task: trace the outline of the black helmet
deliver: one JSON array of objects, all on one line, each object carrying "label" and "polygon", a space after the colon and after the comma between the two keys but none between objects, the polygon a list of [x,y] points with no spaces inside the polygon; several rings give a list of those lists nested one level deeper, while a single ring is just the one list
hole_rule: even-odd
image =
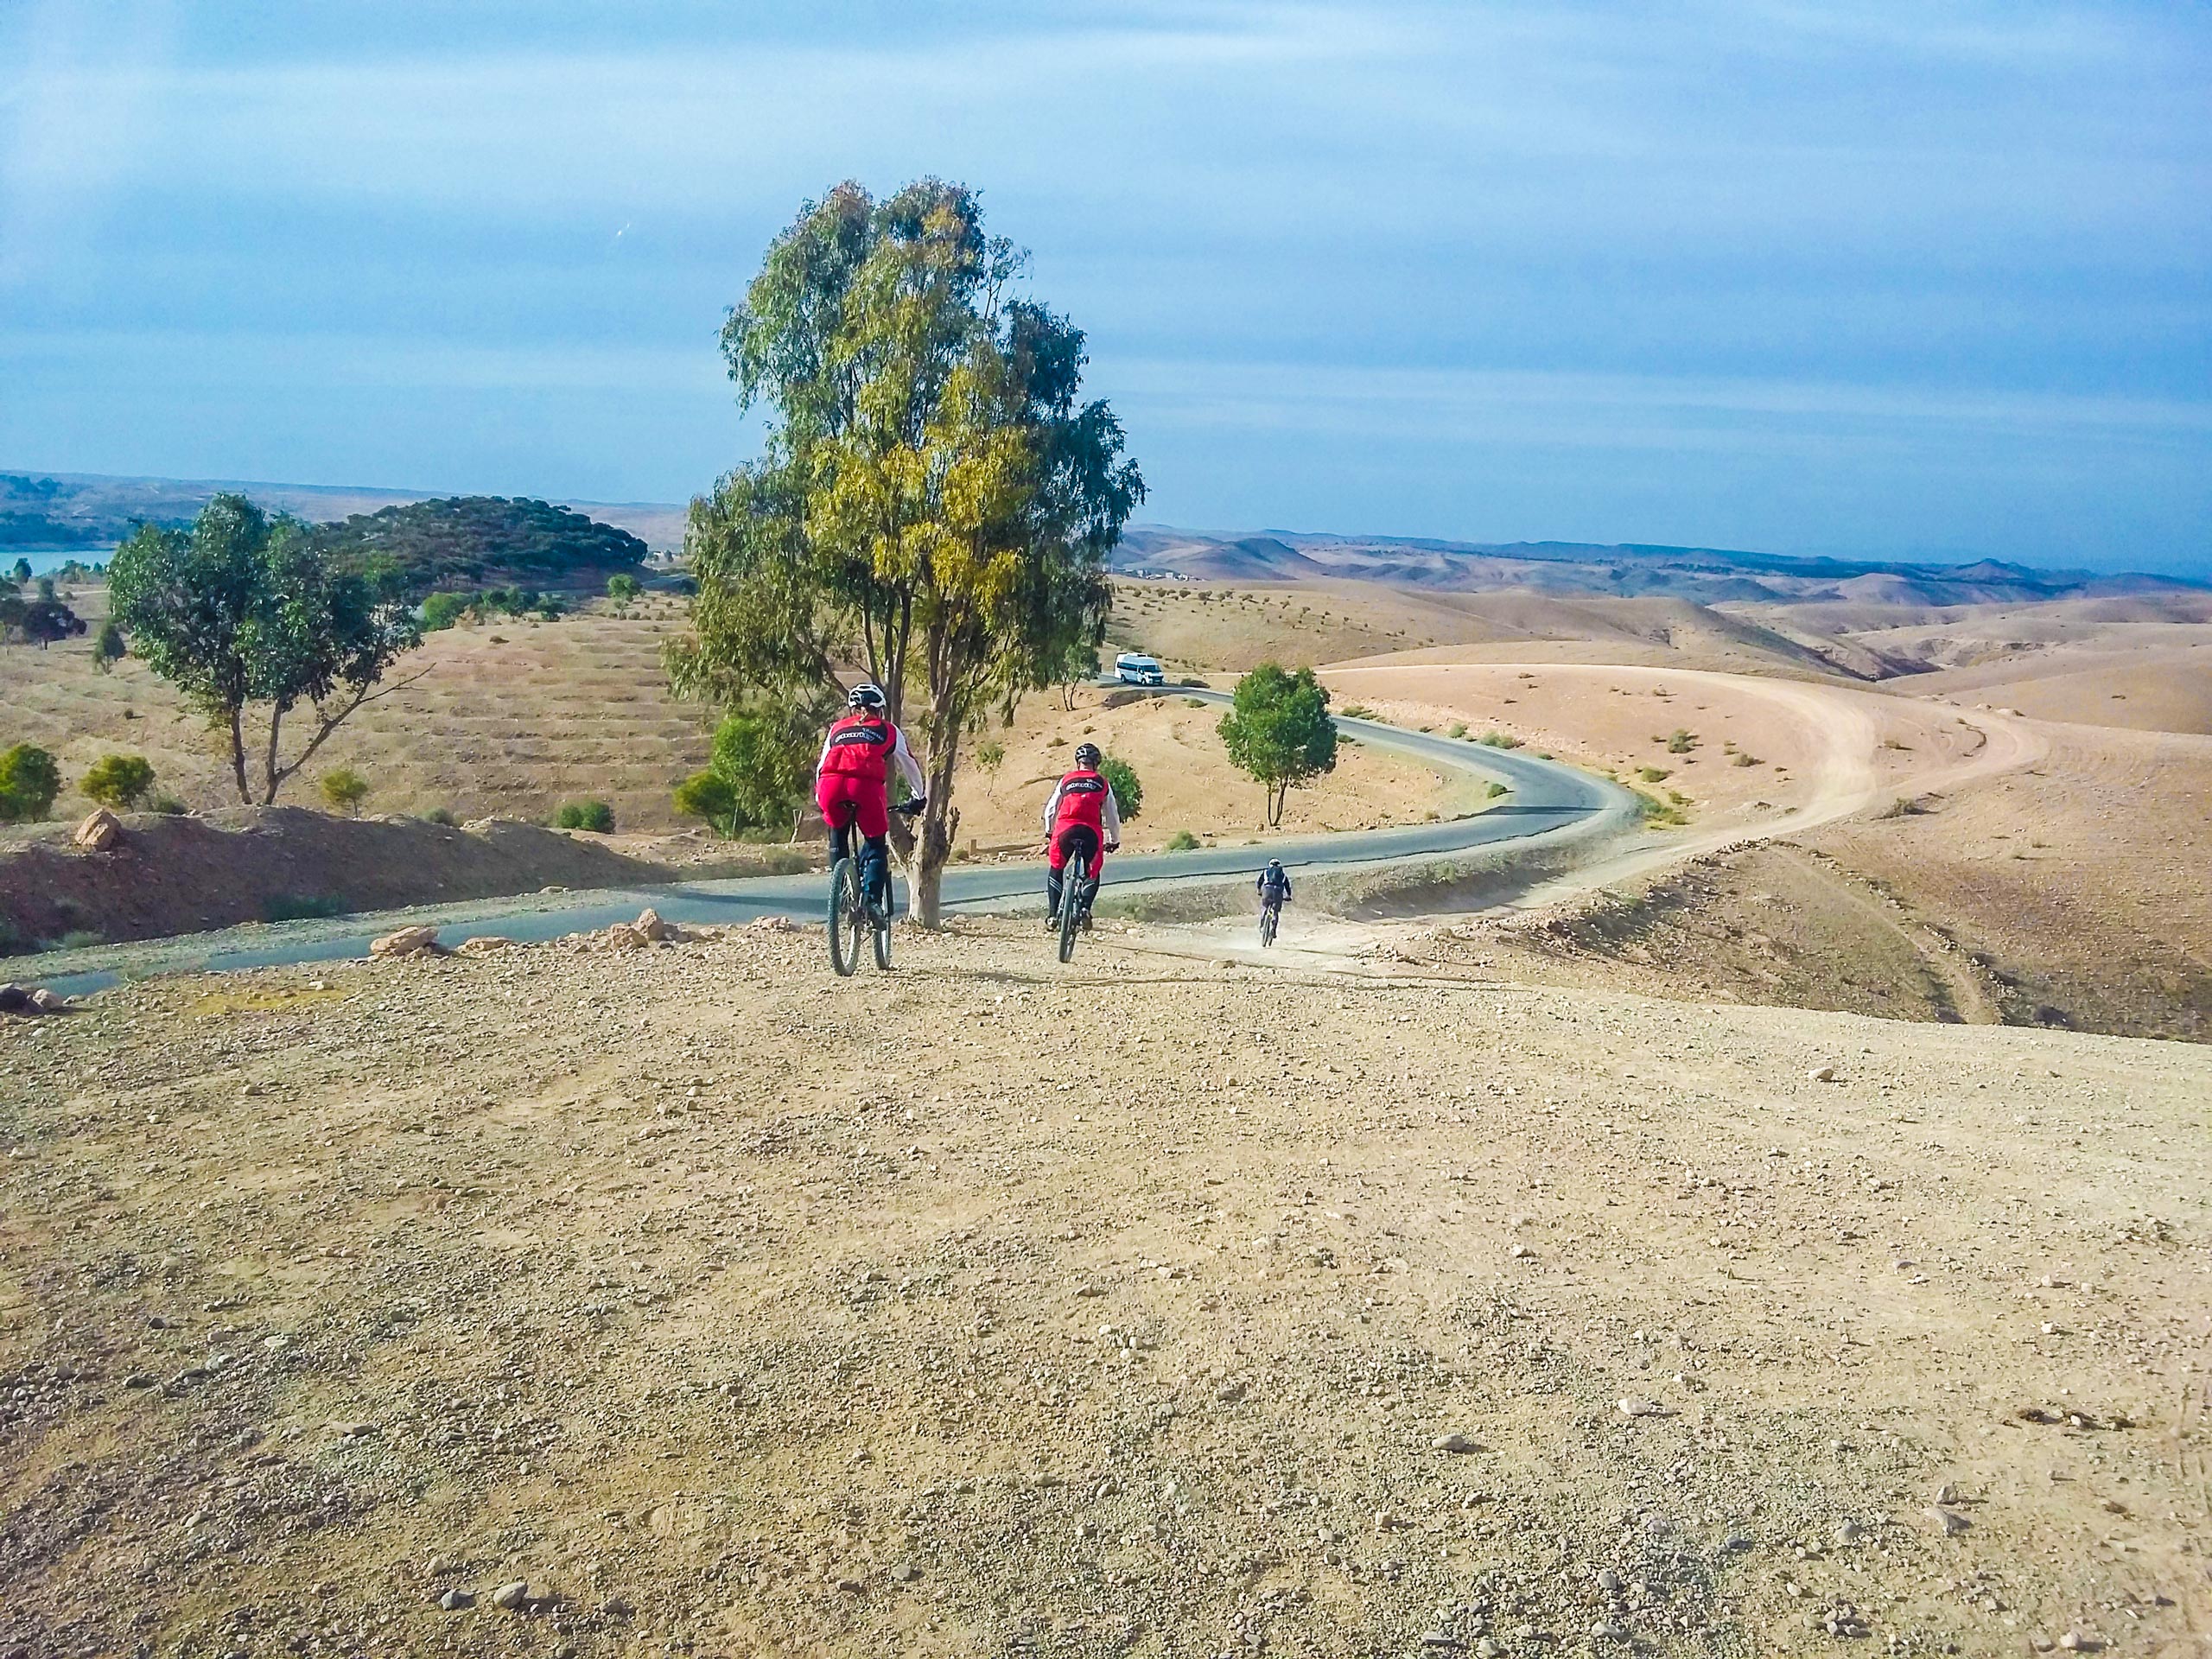
[{"label": "black helmet", "polygon": [[1103,758],[1101,751],[1096,745],[1086,742],[1077,746],[1074,753],[1074,758],[1077,766],[1081,769],[1096,770],[1101,764]]},{"label": "black helmet", "polygon": [[1280,859],[1270,859],[1268,868],[1271,871],[1279,871],[1283,868]]},{"label": "black helmet", "polygon": [[880,711],[887,707],[887,700],[881,689],[872,682],[863,682],[852,688],[848,696],[848,704],[851,709]]}]

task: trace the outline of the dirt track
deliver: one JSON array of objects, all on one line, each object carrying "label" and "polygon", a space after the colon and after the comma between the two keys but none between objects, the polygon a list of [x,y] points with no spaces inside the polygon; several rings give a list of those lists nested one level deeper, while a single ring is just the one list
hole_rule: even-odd
[{"label": "dirt track", "polygon": [[2196,1654],[2212,1624],[2205,1438],[2212,1261],[2201,1146],[2212,1054],[2190,1047],[1535,989],[1222,972],[1096,935],[1071,971],[1014,929],[903,944],[894,979],[830,982],[812,936],[764,932],[616,959],[545,947],[483,962],[359,966],[125,988],[77,1018],[0,1025],[1,1651],[640,1653],[1329,1653],[1788,1652],[1837,1647],[1822,1620],[1897,1652],[2009,1653],[2073,1632],[2130,1654]]}]

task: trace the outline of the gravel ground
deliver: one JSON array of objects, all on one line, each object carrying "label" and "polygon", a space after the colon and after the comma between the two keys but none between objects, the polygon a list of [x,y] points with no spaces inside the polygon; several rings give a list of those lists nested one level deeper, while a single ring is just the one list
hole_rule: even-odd
[{"label": "gravel ground", "polygon": [[1063,969],[1041,932],[1001,922],[902,939],[897,975],[832,980],[815,934],[766,930],[618,956],[565,946],[128,986],[73,1016],[0,1023],[0,1654],[1449,1654],[2203,1652],[2212,1622],[2206,1408],[2212,1294],[2204,1144],[2212,1051],[2059,1032],[1942,1027],[1450,979],[1270,972],[1192,962],[1103,930]]}]

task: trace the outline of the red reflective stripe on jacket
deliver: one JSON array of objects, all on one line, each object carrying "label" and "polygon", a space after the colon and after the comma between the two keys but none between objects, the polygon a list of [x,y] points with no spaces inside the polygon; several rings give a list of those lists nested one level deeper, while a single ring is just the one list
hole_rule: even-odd
[{"label": "red reflective stripe on jacket", "polygon": [[887,785],[891,755],[897,742],[897,730],[887,719],[861,712],[841,717],[830,727],[826,751],[820,766],[820,772],[857,777],[879,785]]}]

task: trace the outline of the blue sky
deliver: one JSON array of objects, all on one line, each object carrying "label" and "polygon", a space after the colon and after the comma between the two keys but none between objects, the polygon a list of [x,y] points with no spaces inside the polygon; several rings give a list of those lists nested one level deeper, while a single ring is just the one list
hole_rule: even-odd
[{"label": "blue sky", "polygon": [[1684,4],[791,5],[15,1],[0,9],[0,467],[681,500],[750,449],[713,345],[721,315],[800,202],[849,175],[880,190],[931,172],[981,188],[995,228],[1034,251],[1033,289],[1090,332],[1092,390],[1121,410],[1154,491],[1144,518],[1212,529],[1279,527],[1500,539],[1637,540],[1891,556],[1979,556],[2212,573],[2212,12],[2196,3],[2041,5],[1686,0]]}]

